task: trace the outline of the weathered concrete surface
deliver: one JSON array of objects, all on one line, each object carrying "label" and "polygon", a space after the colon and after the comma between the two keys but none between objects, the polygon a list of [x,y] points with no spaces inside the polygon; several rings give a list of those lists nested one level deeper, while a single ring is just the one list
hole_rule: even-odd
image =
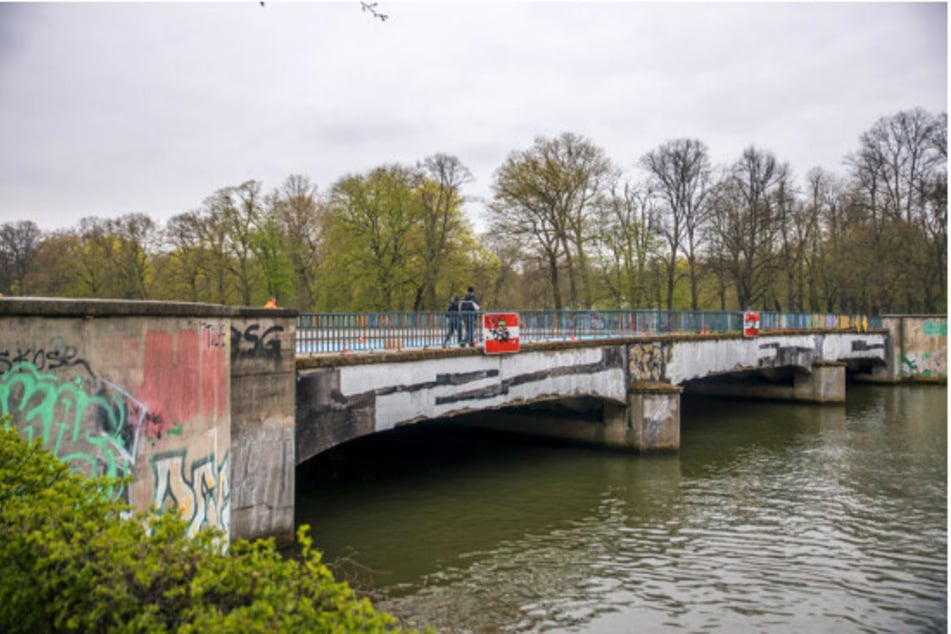
[{"label": "weathered concrete surface", "polygon": [[13,414],[13,425],[27,438],[38,438],[77,472],[133,477],[130,487],[114,492],[142,511],[152,505],[181,509],[193,532],[206,525],[224,528],[233,538],[274,535],[280,539],[293,532],[294,312],[184,303],[28,298],[0,299],[0,412]]},{"label": "weathered concrete surface", "polygon": [[601,447],[608,447],[622,449],[633,449],[625,407],[607,401],[603,419],[596,420],[550,415],[542,411],[534,410],[525,413],[506,410],[492,412],[491,416],[462,415],[452,419],[450,424],[502,431]]},{"label": "weathered concrete surface", "polygon": [[708,380],[688,382],[687,393],[757,400],[772,400],[806,402],[825,404],[841,404],[845,402],[846,390],[846,364],[842,362],[817,361],[808,372],[800,368],[788,369],[781,371],[763,370],[758,373],[748,372],[738,375],[717,375]]},{"label": "weathered concrete surface", "polygon": [[793,400],[820,403],[844,403],[846,396],[846,366],[844,362],[829,362],[821,361],[814,364],[810,373],[794,373]]},{"label": "weathered concrete surface", "polygon": [[230,528],[231,447],[229,329],[230,311],[220,306],[140,302],[80,301],[6,298],[0,301],[0,412],[13,414],[13,425],[27,438],[38,438],[76,471],[119,476],[133,475],[131,486],[115,493],[143,511],[152,504],[180,509],[193,531],[208,525]]},{"label": "weathered concrete surface", "polygon": [[650,381],[663,381],[678,385],[686,381],[724,374],[784,367],[796,367],[810,373],[815,363],[821,361],[845,361],[884,365],[887,335],[883,332],[853,333],[831,333],[764,335],[750,340],[737,337],[697,340],[679,340],[672,338],[631,345],[631,380]]},{"label": "weathered concrete surface", "polygon": [[[518,354],[486,357],[473,350],[408,352],[298,360],[297,459],[300,463],[325,450],[358,437],[426,419],[451,417],[473,412],[578,397],[592,397],[629,408],[618,425],[616,416],[606,414],[599,423],[574,424],[546,417],[534,432],[520,416],[503,414],[497,424],[520,431],[646,451],[679,448],[679,388],[673,387],[694,379],[752,371],[766,372],[779,368],[798,368],[802,376],[786,385],[762,386],[761,398],[771,390],[771,397],[836,403],[844,393],[845,367],[838,362],[885,365],[885,332],[867,333],[822,332],[818,333],[786,333],[749,339],[728,335],[674,335],[592,345],[579,343],[526,347]],[[631,397],[627,388],[641,384],[655,386]],[[669,413],[668,424],[660,425],[660,412]],[[836,362],[832,369],[818,369],[828,362]],[[657,386],[666,385],[664,394]]]},{"label": "weathered concrete surface", "polygon": [[627,390],[625,369],[626,359],[624,345],[529,352],[494,357],[474,355],[425,358],[412,362],[386,362],[299,371],[297,421],[297,455],[299,463],[336,445],[361,436],[421,420],[453,416],[470,412],[579,396],[590,396],[624,404]]},{"label": "weathered concrete surface", "polygon": [[651,452],[676,451],[680,449],[680,396],[683,388],[664,383],[652,383],[638,382],[631,387],[628,394],[628,418],[631,431],[631,444],[634,449],[644,453]]},{"label": "weathered concrete surface", "polygon": [[890,332],[887,371],[878,373],[876,378],[889,382],[901,382],[905,381],[947,383],[947,315],[888,315],[883,317],[883,327]]},{"label": "weathered concrete surface", "polygon": [[295,319],[284,311],[245,309],[231,320],[231,390],[232,468],[231,535],[243,538],[274,537],[278,543],[291,543],[294,537],[295,471],[295,392],[296,378],[295,355]]}]

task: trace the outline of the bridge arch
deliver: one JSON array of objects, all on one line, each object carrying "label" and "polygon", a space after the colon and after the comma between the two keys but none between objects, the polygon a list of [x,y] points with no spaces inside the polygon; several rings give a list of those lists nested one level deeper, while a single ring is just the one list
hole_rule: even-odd
[{"label": "bridge arch", "polygon": [[437,354],[405,353],[374,357],[351,357],[342,366],[335,360],[315,360],[298,371],[297,445],[298,463],[339,444],[369,434],[416,422],[514,406],[585,397],[603,400],[622,408],[626,402],[628,381],[626,344],[602,345],[597,346],[547,347],[508,356],[490,357],[470,349]]}]

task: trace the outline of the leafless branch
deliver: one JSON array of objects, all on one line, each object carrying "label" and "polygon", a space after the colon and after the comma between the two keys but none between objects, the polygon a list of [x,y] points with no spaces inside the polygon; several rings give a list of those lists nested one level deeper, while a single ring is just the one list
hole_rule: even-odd
[{"label": "leafless branch", "polygon": [[389,16],[378,11],[377,9],[378,3],[376,2],[365,2],[361,1],[361,7],[364,12],[368,12],[374,17],[378,19],[382,22],[385,22]]}]

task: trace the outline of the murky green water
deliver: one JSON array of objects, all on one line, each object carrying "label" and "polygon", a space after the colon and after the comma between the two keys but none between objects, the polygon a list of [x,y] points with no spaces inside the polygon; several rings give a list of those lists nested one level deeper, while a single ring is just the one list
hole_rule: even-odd
[{"label": "murky green water", "polygon": [[318,545],[341,574],[372,596],[374,603],[413,624],[431,624],[446,632],[564,631],[569,632],[943,632],[947,630],[947,395],[945,387],[850,387],[847,407],[684,399],[681,453],[671,456],[641,456],[478,433],[442,424],[421,426],[349,444],[299,474],[298,523],[310,523]]}]

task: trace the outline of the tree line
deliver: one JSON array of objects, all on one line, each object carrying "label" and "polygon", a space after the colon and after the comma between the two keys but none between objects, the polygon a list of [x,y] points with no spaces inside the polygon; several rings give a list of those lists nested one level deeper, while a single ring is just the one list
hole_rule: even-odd
[{"label": "tree line", "polygon": [[258,305],[271,295],[282,305],[307,312],[443,310],[449,297],[470,285],[478,287],[484,306],[502,308],[643,308],[736,310],[746,308],[814,312],[944,312],[947,308],[947,117],[917,108],[881,118],[860,136],[857,149],[844,157],[844,176],[814,167],[799,186],[789,166],[770,151],[750,145],[729,165],[713,165],[706,144],[695,138],[672,139],[645,153],[627,174],[592,140],[568,131],[554,138],[538,136],[529,148],[512,151],[495,171],[487,208],[487,231],[478,236],[465,209],[471,173],[455,155],[434,154],[413,165],[393,164],[342,177],[323,193],[306,176],[292,175],[270,193],[254,180],[217,190],[196,208],[172,217],[162,226],[144,214],[132,213],[116,218],[87,217],[71,229],[45,232],[29,219],[0,225],[0,291],[9,295],[143,299]]}]

